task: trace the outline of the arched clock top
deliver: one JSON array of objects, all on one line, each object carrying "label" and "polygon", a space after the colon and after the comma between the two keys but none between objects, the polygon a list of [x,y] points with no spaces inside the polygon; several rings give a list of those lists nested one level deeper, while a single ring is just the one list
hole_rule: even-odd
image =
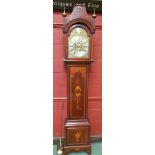
[{"label": "arched clock top", "polygon": [[70,36],[71,32],[76,28],[80,28],[85,30],[86,31],[88,36],[91,36],[92,34],[88,27],[82,24],[77,24],[73,25],[69,28],[67,32],[67,36]]},{"label": "arched clock top", "polygon": [[78,24],[85,25],[89,30],[91,34],[94,34],[95,32],[95,20],[88,15],[86,9],[83,5],[78,5],[77,3],[73,9],[73,12],[71,13],[72,14],[66,17],[64,17],[63,26],[63,33],[68,33],[68,32],[70,28],[71,27],[76,24]]}]

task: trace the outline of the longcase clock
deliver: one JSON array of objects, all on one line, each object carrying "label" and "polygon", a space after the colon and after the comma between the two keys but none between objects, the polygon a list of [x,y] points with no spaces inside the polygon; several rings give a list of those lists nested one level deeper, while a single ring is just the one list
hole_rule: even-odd
[{"label": "longcase clock", "polygon": [[90,123],[87,115],[88,111],[88,74],[90,65],[93,61],[92,57],[93,43],[92,37],[95,32],[95,20],[87,14],[86,9],[83,5],[76,4],[73,9],[72,14],[66,17],[66,14],[63,14],[64,17],[63,22],[64,46],[64,61],[66,65],[67,69],[67,116],[64,127],[65,129],[65,136],[64,155],[66,155],[70,152],[75,151],[84,151],[91,155],[90,132]]}]

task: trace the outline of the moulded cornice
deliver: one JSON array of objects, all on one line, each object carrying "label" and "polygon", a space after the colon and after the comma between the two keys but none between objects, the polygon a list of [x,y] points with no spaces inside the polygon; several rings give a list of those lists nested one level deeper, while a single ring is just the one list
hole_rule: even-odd
[{"label": "moulded cornice", "polygon": [[94,34],[95,32],[95,20],[87,14],[86,8],[82,5],[75,5],[75,7],[74,7],[72,12],[71,15],[70,15],[66,17],[64,17],[63,28],[63,33],[67,33],[70,27],[73,25],[78,23],[83,24],[88,27],[91,33]]}]

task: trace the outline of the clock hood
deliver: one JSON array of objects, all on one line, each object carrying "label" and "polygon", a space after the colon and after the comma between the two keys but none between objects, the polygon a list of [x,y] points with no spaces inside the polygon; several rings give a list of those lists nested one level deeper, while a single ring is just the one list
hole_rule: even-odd
[{"label": "clock hood", "polygon": [[72,25],[77,24],[79,23],[84,25],[88,27],[91,33],[94,34],[95,32],[95,20],[89,16],[86,10],[85,6],[77,4],[74,7],[72,12],[71,15],[70,15],[66,17],[64,17],[63,29],[63,33],[67,33],[69,29]]}]

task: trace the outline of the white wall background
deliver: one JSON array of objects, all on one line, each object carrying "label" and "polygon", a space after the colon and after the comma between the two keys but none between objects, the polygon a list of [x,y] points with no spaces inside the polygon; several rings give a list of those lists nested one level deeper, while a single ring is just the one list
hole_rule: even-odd
[{"label": "white wall background", "polygon": [[[105,0],[103,6],[103,28],[103,97],[103,154],[106,155],[154,155],[155,151],[154,147],[155,141],[155,77],[155,17],[154,0],[143,1],[141,0]],[[20,155],[51,155],[52,151],[52,104],[52,52],[52,1],[25,0],[27,1],[17,0],[0,1],[0,155],[7,155],[13,154]]]},{"label": "white wall background", "polygon": [[46,0],[42,1],[34,0],[8,0],[6,1],[0,1],[0,155],[9,155],[13,154],[18,155],[49,155],[53,152],[52,148],[52,79],[52,14],[52,1]]},{"label": "white wall background", "polygon": [[105,0],[103,6],[103,19],[104,30],[103,37],[103,98],[104,96],[103,105],[103,154],[106,155],[155,155],[155,8],[154,10],[155,1],[151,0],[146,1],[140,0]]}]

